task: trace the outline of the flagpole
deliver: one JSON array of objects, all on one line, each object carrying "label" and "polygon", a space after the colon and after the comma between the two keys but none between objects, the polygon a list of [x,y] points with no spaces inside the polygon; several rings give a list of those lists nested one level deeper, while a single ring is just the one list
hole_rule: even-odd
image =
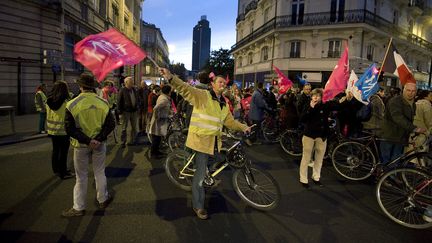
[{"label": "flagpole", "polygon": [[386,61],[390,46],[392,42],[392,36],[389,41],[387,49],[385,55],[383,59],[382,64],[377,77],[378,77],[378,80],[382,71],[383,66],[385,65],[385,61]]},{"label": "flagpole", "polygon": [[147,56],[148,59],[159,69],[160,69],[160,66],[149,56]]}]

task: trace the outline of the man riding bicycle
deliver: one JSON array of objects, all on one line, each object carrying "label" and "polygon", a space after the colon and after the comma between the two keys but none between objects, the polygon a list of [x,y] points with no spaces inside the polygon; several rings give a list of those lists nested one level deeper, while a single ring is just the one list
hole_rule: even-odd
[{"label": "man riding bicycle", "polygon": [[223,77],[218,76],[211,81],[211,90],[204,90],[195,88],[184,82],[176,76],[173,76],[169,70],[161,67],[159,71],[162,76],[169,81],[173,88],[189,102],[194,106],[191,117],[188,134],[186,142],[187,147],[195,151],[195,165],[196,169],[192,184],[192,199],[193,209],[199,219],[208,219],[208,214],[204,207],[205,195],[203,184],[204,179],[206,175],[208,161],[210,157],[219,157],[219,153],[222,147],[222,142],[221,138],[223,125],[233,130],[243,131],[244,133],[250,132],[250,127],[235,120],[229,110],[222,95],[226,81]]}]

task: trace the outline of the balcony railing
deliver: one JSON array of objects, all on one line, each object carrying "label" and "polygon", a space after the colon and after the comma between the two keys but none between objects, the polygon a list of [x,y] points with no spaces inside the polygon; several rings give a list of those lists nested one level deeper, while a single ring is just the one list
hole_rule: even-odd
[{"label": "balcony railing", "polygon": [[239,22],[244,20],[245,18],[245,14],[243,13],[239,15],[238,16],[236,19],[236,23],[240,23]]},{"label": "balcony railing", "polygon": [[302,22],[292,23],[292,15],[278,16],[272,19],[239,41],[231,47],[232,52],[237,49],[271,31],[276,30],[281,30],[286,28],[295,27],[315,26],[348,24],[359,23],[364,23],[376,27],[381,30],[392,35],[394,37],[406,40],[425,49],[432,51],[432,43],[422,38],[411,33],[407,30],[402,28],[383,18],[371,12],[362,9],[360,10],[348,10],[344,12],[343,18],[336,18],[336,20],[332,22],[331,13],[329,12],[313,13],[304,14]]}]

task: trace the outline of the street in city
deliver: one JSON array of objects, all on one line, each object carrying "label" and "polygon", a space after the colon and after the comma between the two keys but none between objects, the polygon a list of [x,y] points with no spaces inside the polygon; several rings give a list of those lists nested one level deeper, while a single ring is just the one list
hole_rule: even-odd
[{"label": "street in city", "polygon": [[[49,138],[43,137],[24,142],[0,146],[0,184],[1,188],[0,213],[0,237],[2,242],[265,242],[428,242],[432,237],[432,230],[416,230],[405,228],[394,223],[386,217],[380,209],[375,199],[373,181],[359,182],[346,181],[336,174],[329,161],[325,162],[322,175],[323,189],[312,185],[310,190],[305,190],[298,182],[298,161],[286,156],[278,144],[253,146],[247,149],[248,155],[254,160],[254,165],[271,173],[279,184],[282,192],[282,198],[277,208],[269,212],[261,212],[247,206],[235,193],[231,184],[232,171],[227,170],[222,176],[222,184],[208,193],[207,202],[210,219],[203,221],[197,218],[191,208],[191,195],[177,188],[168,180],[163,167],[163,160],[149,160],[148,155],[149,145],[129,146],[124,149],[114,143],[111,136],[108,145],[106,173],[110,190],[115,196],[113,203],[104,211],[96,210],[94,183],[90,173],[88,196],[88,206],[85,216],[79,218],[65,219],[60,216],[61,211],[72,206],[72,193],[75,179],[61,180],[51,172],[51,142]],[[72,162],[72,148],[69,154],[69,162]]]}]

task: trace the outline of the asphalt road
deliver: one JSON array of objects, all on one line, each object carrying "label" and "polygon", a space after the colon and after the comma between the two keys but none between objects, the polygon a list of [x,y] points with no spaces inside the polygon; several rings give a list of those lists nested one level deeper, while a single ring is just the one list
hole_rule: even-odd
[{"label": "asphalt road", "polygon": [[256,146],[248,149],[249,156],[255,161],[254,165],[270,172],[279,183],[282,193],[282,198],[278,207],[271,212],[261,212],[248,207],[235,193],[231,185],[232,171],[225,171],[222,176],[223,183],[216,189],[207,194],[207,204],[211,219],[203,221],[196,218],[191,208],[191,195],[177,188],[170,183],[164,172],[162,160],[148,160],[148,146],[135,146],[122,149],[118,146],[112,144],[108,146],[106,174],[111,192],[116,196],[113,202],[105,211],[98,211],[95,204],[95,193],[93,179],[89,179],[88,208],[85,217],[66,219],[60,217],[61,211],[72,206],[73,179],[61,181],[51,173],[50,157],[51,141],[47,138],[27,142],[0,147],[0,242],[432,242],[432,229],[416,230],[405,228],[394,223],[382,213],[374,197],[374,186],[372,182],[354,182],[342,180],[327,161],[322,172],[322,181],[326,186],[322,188],[312,186],[310,190],[303,189],[298,182],[298,162],[284,155],[278,144]]}]

